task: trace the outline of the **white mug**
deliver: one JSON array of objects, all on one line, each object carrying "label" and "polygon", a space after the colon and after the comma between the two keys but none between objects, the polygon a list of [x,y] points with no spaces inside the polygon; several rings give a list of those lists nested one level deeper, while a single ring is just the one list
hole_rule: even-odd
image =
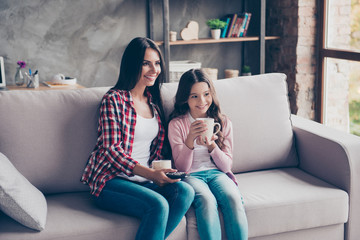
[{"label": "white mug", "polygon": [[167,169],[171,169],[172,167],[171,160],[154,160],[152,163],[152,168],[156,170]]},{"label": "white mug", "polygon": [[[198,118],[195,120],[202,120],[207,126],[207,130],[201,135],[203,138],[204,141],[206,136],[210,142],[213,135],[213,134],[217,134],[220,130],[221,127],[219,123],[215,123],[214,120],[214,118]],[[214,133],[214,129],[216,125],[217,127],[217,129]]]}]

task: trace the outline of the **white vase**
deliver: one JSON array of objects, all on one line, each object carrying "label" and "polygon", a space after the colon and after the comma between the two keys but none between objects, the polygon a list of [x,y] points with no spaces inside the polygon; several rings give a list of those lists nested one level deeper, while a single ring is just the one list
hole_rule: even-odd
[{"label": "white vase", "polygon": [[213,39],[220,39],[221,29],[211,29],[211,35]]}]

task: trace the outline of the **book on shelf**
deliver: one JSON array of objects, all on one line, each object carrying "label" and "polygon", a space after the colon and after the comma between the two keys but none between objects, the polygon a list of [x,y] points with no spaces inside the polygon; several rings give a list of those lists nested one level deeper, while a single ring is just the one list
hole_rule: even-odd
[{"label": "book on shelf", "polygon": [[243,35],[245,28],[248,17],[248,13],[244,13],[242,17],[243,17],[243,21],[241,27],[240,25],[239,37],[243,37]]},{"label": "book on shelf", "polygon": [[249,26],[249,24],[251,17],[251,13],[243,12],[245,13],[239,13],[229,14],[221,19],[227,23],[225,27],[222,31],[221,36],[222,38],[239,37],[245,37]]},{"label": "book on shelf", "polygon": [[243,36],[245,37],[247,34],[247,32],[249,25],[252,13],[251,15],[251,13],[247,13],[248,15],[247,21],[246,22],[244,31]]},{"label": "book on shelf", "polygon": [[241,19],[242,18],[238,17],[237,18],[234,25],[233,30],[230,37],[235,37],[239,28],[239,22]]},{"label": "book on shelf", "polygon": [[240,36],[240,32],[244,21],[244,16],[240,16],[240,14],[237,20],[237,21],[236,25],[237,23],[236,31],[234,32],[232,37],[238,37]]},{"label": "book on shelf", "polygon": [[236,13],[232,15],[232,18],[231,23],[228,29],[227,35],[225,36],[230,37],[231,37],[234,27],[237,17],[237,14]]},{"label": "book on shelf", "polygon": [[222,19],[222,20],[226,22],[226,24],[224,28],[222,29],[221,38],[225,38],[226,36],[227,30],[231,19],[229,16]]}]

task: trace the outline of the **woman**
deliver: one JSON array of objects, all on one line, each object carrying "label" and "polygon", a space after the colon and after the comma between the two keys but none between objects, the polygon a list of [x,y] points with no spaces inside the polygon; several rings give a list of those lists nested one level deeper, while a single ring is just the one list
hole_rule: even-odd
[{"label": "woman", "polygon": [[[205,74],[200,69],[193,69],[186,72],[181,76],[175,98],[175,106],[170,118],[168,137],[171,147],[176,168],[180,171],[189,172],[190,176],[184,180],[192,185],[195,191],[194,207],[196,216],[199,235],[202,240],[217,240],[221,239],[221,229],[218,211],[218,206],[223,213],[224,225],[227,239],[240,240],[246,240],[248,237],[248,225],[244,207],[242,201],[242,197],[238,188],[234,174],[231,172],[232,160],[232,150],[233,140],[232,123],[225,115],[221,114],[219,102],[216,96],[215,90],[211,82]],[[210,138],[201,136],[207,129],[206,124],[197,118],[212,118],[221,125],[221,130]]]},{"label": "woman", "polygon": [[190,185],[180,181],[168,178],[165,173],[177,171],[173,169],[154,170],[150,168],[152,160],[158,160],[162,158],[161,153],[165,139],[164,116],[160,92],[160,87],[165,75],[162,55],[158,47],[152,40],[145,38],[135,38],[130,42],[125,51],[122,58],[119,77],[116,85],[103,96],[100,109],[97,144],[90,156],[81,180],[90,186],[91,192],[96,198],[96,202],[101,208],[140,218],[141,222],[135,239],[165,239],[176,227],[192,203],[194,196],[194,192]]}]

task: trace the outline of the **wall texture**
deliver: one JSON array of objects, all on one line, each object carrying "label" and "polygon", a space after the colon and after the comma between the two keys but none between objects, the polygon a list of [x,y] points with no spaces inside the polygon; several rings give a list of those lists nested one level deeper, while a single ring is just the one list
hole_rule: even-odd
[{"label": "wall texture", "polygon": [[315,119],[315,98],[317,54],[316,44],[317,36],[317,10],[316,0],[275,0],[273,1],[268,1],[268,20],[267,24],[269,33],[275,35],[280,36],[279,40],[272,42],[268,42],[267,47],[268,52],[267,59],[267,72],[283,72],[287,74],[288,80],[289,99],[292,113],[296,114],[303,117],[311,119]]},{"label": "wall texture", "polygon": [[[112,85],[117,81],[119,66],[124,49],[131,39],[138,36],[149,36],[148,27],[147,0],[30,0],[0,0],[0,56],[4,56],[5,62],[6,79],[9,85],[13,84],[17,60],[24,60],[32,70],[39,69],[40,81],[50,80],[54,74],[60,73],[77,78],[79,83],[87,87]],[[180,39],[180,32],[190,20],[197,20],[200,26],[199,37],[210,37],[210,31],[206,24],[206,19],[222,17],[227,14],[242,11],[242,1],[225,0],[221,2],[214,0],[182,1],[170,1],[171,30],[178,32],[178,39]],[[193,60],[201,62],[203,67],[219,68],[219,79],[224,77],[224,68],[240,69],[243,61],[242,55],[243,47],[258,48],[257,44],[226,43],[228,44],[212,44],[185,46],[176,46],[171,48],[171,60]],[[162,0],[152,0],[154,16],[154,40],[162,40]],[[253,66],[253,72],[257,74],[257,56],[247,59],[245,63]]]},{"label": "wall texture", "polygon": [[116,83],[119,71],[119,66],[123,51],[130,40],[135,37],[147,35],[146,1],[142,0],[48,0],[0,0],[0,56],[5,57],[5,68],[7,83],[12,85],[18,60],[25,60],[30,68],[39,70],[40,81],[50,80],[54,74],[60,73],[77,78],[79,83],[85,86],[108,86]]}]

